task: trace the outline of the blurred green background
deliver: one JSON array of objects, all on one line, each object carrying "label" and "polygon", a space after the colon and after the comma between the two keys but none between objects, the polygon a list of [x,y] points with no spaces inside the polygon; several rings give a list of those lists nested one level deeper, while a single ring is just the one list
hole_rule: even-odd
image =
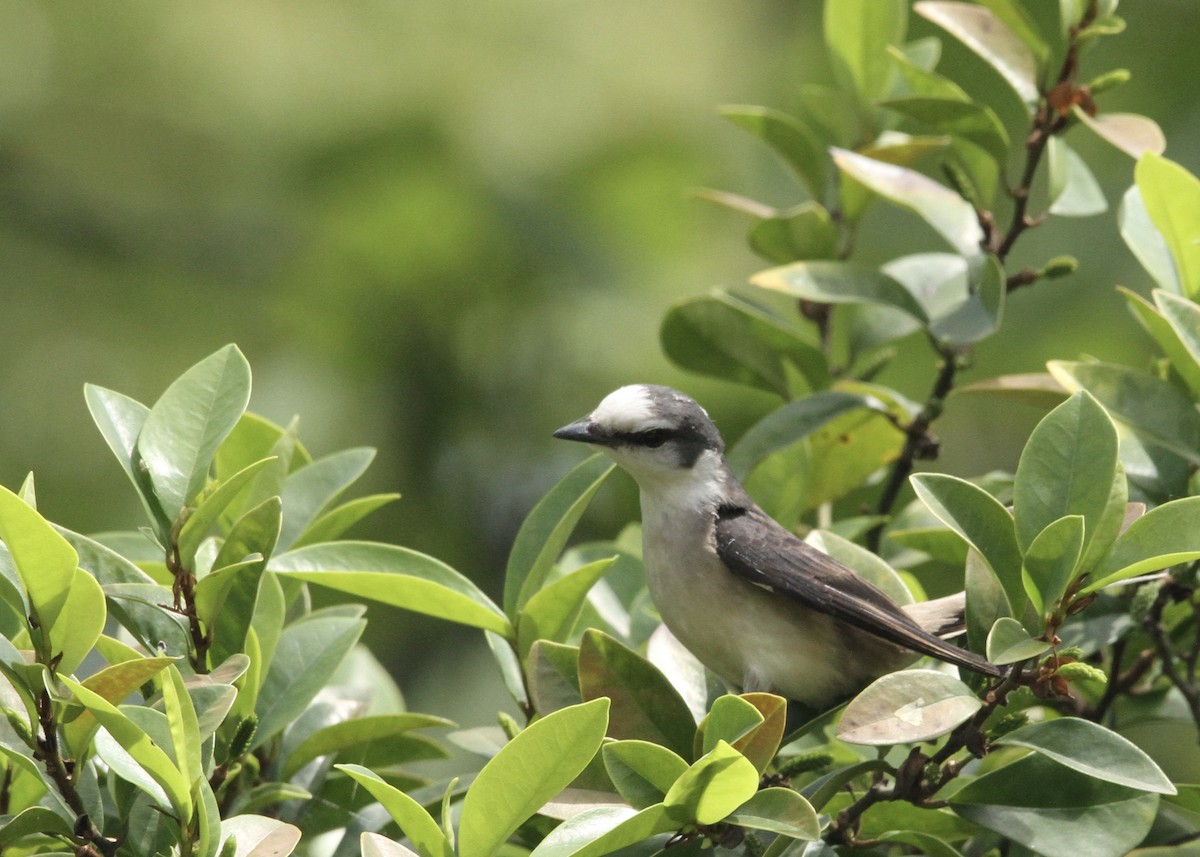
[{"label": "blurred green background", "polygon": [[[730,438],[776,403],[769,397],[687,375],[669,365],[658,349],[658,321],[671,302],[744,280],[763,265],[744,247],[745,220],[688,195],[701,186],[732,190],[781,206],[804,198],[764,147],[716,116],[722,103],[754,103],[789,109],[800,83],[828,81],[817,0],[659,0],[455,2],[444,0],[230,0],[67,4],[0,0],[0,261],[4,274],[0,483],[14,487],[33,469],[42,512],[83,533],[138,525],[134,494],[87,416],[81,385],[93,381],[150,403],[177,374],[227,341],[240,344],[256,373],[252,409],[280,422],[301,414],[301,437],[317,456],[356,444],[379,448],[362,490],[401,491],[405,497],[358,532],[436,554],[495,593],[515,528],[539,496],[582,454],[548,435],[620,384],[645,381],[677,385],[703,401]],[[1078,129],[1069,138],[1101,178],[1114,210],[1095,219],[1053,222],[1022,239],[1013,261],[1018,267],[1070,252],[1082,260],[1078,275],[1015,293],[1001,334],[983,344],[968,380],[1040,369],[1047,359],[1081,354],[1139,364],[1150,352],[1112,287],[1150,288],[1118,236],[1113,213],[1133,171],[1129,159]],[[1102,99],[1104,109],[1144,112],[1164,126],[1170,157],[1200,172],[1200,109],[1196,96],[1200,7],[1192,0],[1140,0],[1122,7],[1130,28],[1087,54],[1084,77],[1118,65],[1132,69],[1133,82]],[[441,711],[436,675],[451,660],[480,656],[478,635],[373,609],[373,639],[418,707]],[[1037,411],[956,399],[939,425],[946,469],[965,475],[1012,466]],[[866,222],[861,258],[875,262],[915,250],[911,218],[878,205]],[[915,340],[881,380],[920,400],[930,381],[934,360]],[[636,515],[633,493],[624,480],[603,495],[585,528],[607,536]],[[941,70],[968,69],[988,86],[990,72],[948,42]],[[935,32],[917,20],[911,37]]]}]

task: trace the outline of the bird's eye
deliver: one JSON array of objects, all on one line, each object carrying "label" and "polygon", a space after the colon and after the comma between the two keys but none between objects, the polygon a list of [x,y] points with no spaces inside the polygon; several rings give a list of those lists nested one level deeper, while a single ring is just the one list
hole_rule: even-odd
[{"label": "bird's eye", "polygon": [[670,432],[666,429],[653,429],[640,433],[640,440],[643,445],[649,448],[657,448],[663,445],[670,437]]}]

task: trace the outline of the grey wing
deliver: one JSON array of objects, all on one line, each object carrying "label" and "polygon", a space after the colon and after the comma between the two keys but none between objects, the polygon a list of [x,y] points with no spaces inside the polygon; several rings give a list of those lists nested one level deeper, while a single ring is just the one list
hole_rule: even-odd
[{"label": "grey wing", "polygon": [[715,529],[717,555],[733,573],[835,618],[908,649],[990,676],[1003,675],[1002,669],[975,654],[948,643],[925,631],[886,595],[847,567],[803,542],[756,508],[748,509],[721,509]]}]

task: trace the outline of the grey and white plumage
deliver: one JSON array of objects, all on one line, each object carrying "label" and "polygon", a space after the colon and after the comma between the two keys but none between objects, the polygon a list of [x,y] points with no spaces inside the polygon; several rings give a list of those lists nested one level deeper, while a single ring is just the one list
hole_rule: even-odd
[{"label": "grey and white plumage", "polygon": [[667,627],[699,660],[728,682],[745,690],[771,690],[813,707],[825,707],[853,693],[877,677],[903,667],[923,653],[984,674],[999,675],[1001,670],[982,658],[936,637],[953,625],[953,602],[942,600],[903,608],[847,567],[809,545],[773,520],[755,504],[726,464],[722,437],[701,405],[670,387],[634,384],[612,392],[589,415],[554,432],[557,438],[584,442],[601,448],[635,479],[640,489],[644,556],[649,592]]}]

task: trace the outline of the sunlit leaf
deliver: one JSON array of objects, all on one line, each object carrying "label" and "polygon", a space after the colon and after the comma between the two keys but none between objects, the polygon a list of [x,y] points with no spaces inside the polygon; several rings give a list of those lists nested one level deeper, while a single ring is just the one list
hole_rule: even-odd
[{"label": "sunlit leaf", "polygon": [[893,307],[902,310],[922,322],[928,321],[923,308],[905,287],[881,271],[858,263],[826,261],[802,261],[756,273],[750,281],[753,285],[782,292],[802,299],[824,303],[870,303]]},{"label": "sunlit leaf", "polygon": [[385,782],[373,772],[359,765],[349,764],[336,766],[369,792],[384,808],[400,828],[402,832],[412,843],[420,857],[454,857],[455,852],[445,834],[431,815],[413,798],[401,790]]},{"label": "sunlit leaf", "polygon": [[843,712],[837,728],[837,738],[850,743],[870,745],[886,745],[928,740],[947,733],[978,711],[982,704],[968,686],[946,673],[930,670],[905,670],[880,677],[853,699]]},{"label": "sunlit leaf", "polygon": [[1081,514],[1070,514],[1048,524],[1031,542],[1024,554],[1024,569],[1027,588],[1036,609],[1045,614],[1054,609],[1078,571],[1086,533],[1086,520]]},{"label": "sunlit leaf", "polygon": [[1143,195],[1135,184],[1127,190],[1122,199],[1118,215],[1118,224],[1121,235],[1126,245],[1160,287],[1174,293],[1182,293],[1183,291],[1171,250],[1161,231],[1156,226],[1146,208]]},{"label": "sunlit leaf", "polygon": [[914,11],[946,30],[992,66],[1026,105],[1035,105],[1039,96],[1037,85],[1037,65],[1035,57],[1026,44],[1001,21],[991,9],[970,3],[923,0],[914,5]]},{"label": "sunlit leaf", "polygon": [[226,508],[243,488],[265,467],[274,460],[267,458],[253,463],[217,485],[215,489],[205,497],[201,503],[188,517],[180,531],[178,543],[181,560],[186,567],[193,568],[197,548],[210,531]]},{"label": "sunlit leaf", "polygon": [[714,748],[699,759],[674,782],[663,801],[669,815],[680,823],[712,824],[722,820],[756,793],[759,781],[758,771],[745,757],[723,741],[719,741]]},{"label": "sunlit leaf", "polygon": [[783,160],[805,185],[810,195],[818,201],[824,197],[826,184],[827,158],[824,148],[814,133],[801,121],[782,112],[763,107],[732,105],[720,108],[721,114],[735,124],[766,142]]},{"label": "sunlit leaf", "polygon": [[1006,164],[1009,150],[1009,139],[1003,124],[991,108],[975,102],[942,97],[912,96],[907,98],[886,100],[881,105],[928,126],[932,131],[964,139],[978,146],[999,164]]},{"label": "sunlit leaf", "polygon": [[279,537],[280,548],[285,549],[291,546],[307,529],[324,509],[365,472],[375,455],[375,450],[370,448],[355,448],[341,451],[314,461],[290,473],[284,482],[282,496],[283,507],[286,511]]},{"label": "sunlit leaf", "polygon": [[1049,179],[1050,213],[1063,216],[1091,216],[1105,212],[1108,206],[1102,190],[1091,171],[1081,157],[1059,137],[1051,136],[1047,145]]},{"label": "sunlit leaf", "polygon": [[1161,155],[1167,145],[1161,128],[1154,121],[1141,115],[1125,113],[1103,113],[1094,117],[1077,107],[1073,114],[1099,136],[1134,159],[1139,159],[1146,153]]},{"label": "sunlit leaf", "polygon": [[[639,811],[623,806],[605,806],[589,808],[558,825],[531,853],[529,857],[600,857],[649,840],[654,844],[665,845],[665,834],[679,830],[680,825],[674,821],[662,804],[655,804]],[[663,841],[657,844],[653,837],[660,837]]]},{"label": "sunlit leaf", "polygon": [[826,3],[824,9],[824,39],[832,58],[835,73],[843,87],[857,94],[861,105],[868,105],[880,98],[888,89],[892,72],[887,46],[903,43],[907,22],[907,9],[903,0],[841,0],[835,3]]},{"label": "sunlit leaf", "polygon": [[69,674],[74,672],[92,650],[101,634],[107,618],[106,603],[103,589],[94,577],[83,569],[77,569],[73,577],[69,593],[62,610],[49,630],[49,640],[53,656],[59,658],[57,670]]},{"label": "sunlit leaf", "polygon": [[819,838],[821,827],[816,813],[807,800],[791,788],[769,787],[758,791],[730,816],[730,823],[743,827],[777,833],[789,838],[812,841]]},{"label": "sunlit leaf", "polygon": [[79,559],[74,549],[40,514],[17,495],[0,485],[0,537],[10,553],[22,586],[28,597],[40,626],[47,631],[52,627],[65,607],[75,575]]},{"label": "sunlit leaf", "polygon": [[1200,528],[1196,528],[1196,521],[1200,519],[1200,497],[1185,497],[1156,507],[1134,521],[1116,541],[1097,566],[1083,591],[1091,592],[1116,582],[1183,562],[1190,562],[1200,558]]},{"label": "sunlit leaf", "polygon": [[751,248],[762,257],[776,264],[785,264],[799,260],[834,259],[837,254],[837,230],[828,211],[816,201],[809,201],[793,208],[778,212],[760,220],[751,230],[748,237]]},{"label": "sunlit leaf", "polygon": [[1179,164],[1160,156],[1161,150],[1150,149],[1138,162],[1135,169],[1136,184],[1146,210],[1169,249],[1183,294],[1194,300],[1200,299],[1200,233],[1200,180]]},{"label": "sunlit leaf", "polygon": [[234,839],[235,846],[232,852],[224,857],[287,857],[301,840],[301,830],[294,825],[272,818],[249,814],[232,816],[221,821],[221,846],[229,839]]},{"label": "sunlit leaf", "polygon": [[546,639],[557,642],[564,642],[580,612],[589,590],[611,567],[616,558],[612,557],[588,564],[567,574],[544,587],[530,598],[520,612],[517,625],[518,652],[521,657],[526,657],[535,640]]},{"label": "sunlit leaf", "polygon": [[1002,617],[997,620],[988,636],[985,648],[987,659],[993,663],[1003,665],[1014,663],[1038,656],[1050,649],[1050,643],[1032,638],[1021,624],[1010,617]]},{"label": "sunlit leaf", "polygon": [[335,754],[358,745],[394,740],[415,729],[434,727],[449,727],[454,725],[452,721],[426,714],[402,713],[359,717],[334,723],[317,730],[292,750],[283,769],[283,777],[288,778],[310,761],[321,756]]},{"label": "sunlit leaf", "polygon": [[628,803],[637,809],[642,809],[661,802],[674,783],[688,768],[688,762],[664,746],[653,742],[637,740],[618,740],[604,744],[603,751],[604,767],[617,790]]}]

